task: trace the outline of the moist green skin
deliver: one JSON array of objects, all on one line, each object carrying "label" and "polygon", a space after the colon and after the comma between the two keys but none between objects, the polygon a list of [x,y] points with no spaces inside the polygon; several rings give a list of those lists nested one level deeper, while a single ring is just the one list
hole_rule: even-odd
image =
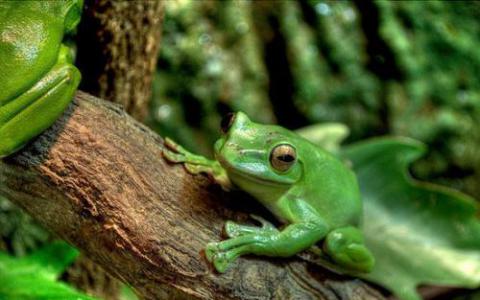
[{"label": "moist green skin", "polygon": [[[249,193],[271,211],[286,226],[280,231],[271,224],[258,216],[253,217],[261,223],[261,227],[240,225],[228,220],[225,226],[225,231],[229,239],[221,242],[209,243],[206,248],[206,256],[219,272],[224,272],[235,259],[242,255],[251,254],[280,257],[287,257],[307,249],[320,242],[327,257],[335,264],[348,271],[357,272],[368,272],[373,268],[374,258],[363,242],[363,237],[357,226],[362,213],[362,205],[358,185],[354,173],[334,156],[293,132],[278,126],[257,124],[249,120],[245,114],[239,112],[228,130],[215,144],[215,157],[214,161],[190,153],[170,140],[166,140],[167,149],[163,152],[166,159],[172,162],[183,163],[190,173],[208,173],[226,189],[232,184]],[[287,145],[295,149],[296,159],[287,170],[279,171],[271,162],[272,150],[279,145]]]},{"label": "moist green skin", "polygon": [[0,1],[0,157],[10,155],[19,149],[36,136],[52,125],[61,115],[72,99],[81,77],[80,73],[72,64],[72,60],[69,49],[61,43],[65,33],[74,29],[79,21],[83,0],[66,0],[64,1]]}]

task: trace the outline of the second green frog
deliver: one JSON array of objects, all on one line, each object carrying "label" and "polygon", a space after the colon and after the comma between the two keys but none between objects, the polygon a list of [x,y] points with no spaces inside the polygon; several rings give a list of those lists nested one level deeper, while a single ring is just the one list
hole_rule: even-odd
[{"label": "second green frog", "polygon": [[263,225],[259,227],[238,224],[228,220],[225,225],[225,232],[229,239],[219,242],[209,243],[205,250],[206,256],[219,272],[225,272],[228,266],[241,255],[250,254],[278,257],[288,257],[321,243],[323,251],[330,262],[348,271],[357,272],[368,272],[373,268],[374,258],[366,246],[361,231],[357,228],[362,214],[362,204],[356,178],[353,172],[340,160],[325,150],[297,134],[280,126],[258,124],[251,121],[243,112],[227,115],[222,122],[223,135],[215,144],[215,160],[192,154],[171,140],[166,138],[166,148],[163,153],[168,162],[183,163],[188,171],[193,174],[206,173],[227,190],[233,185],[249,193],[264,205],[286,226],[281,231],[261,217],[253,217]]},{"label": "second green frog", "polygon": [[10,155],[20,149],[31,140],[48,128],[60,117],[72,99],[80,81],[81,76],[79,71],[73,64],[72,50],[61,42],[65,34],[73,31],[79,22],[83,4],[83,0],[67,0],[63,1],[0,1],[0,158]]}]

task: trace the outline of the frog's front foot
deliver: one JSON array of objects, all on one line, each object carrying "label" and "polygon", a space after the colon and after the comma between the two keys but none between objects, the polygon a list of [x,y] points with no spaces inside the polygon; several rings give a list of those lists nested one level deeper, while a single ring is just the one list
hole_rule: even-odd
[{"label": "frog's front foot", "polygon": [[224,232],[227,237],[232,238],[248,234],[271,233],[279,233],[275,226],[268,221],[261,217],[256,215],[251,214],[250,217],[260,223],[262,227],[251,226],[238,224],[232,221],[227,221],[224,226]]},{"label": "frog's front foot", "polygon": [[197,171],[196,167],[203,166],[207,167],[214,163],[214,161],[211,161],[206,158],[202,156],[193,154],[188,151],[180,145],[175,142],[171,139],[167,137],[164,141],[165,147],[162,152],[164,158],[168,161],[172,163],[184,163],[188,171],[194,174],[199,173],[203,171]]},{"label": "frog's front foot", "polygon": [[324,251],[339,265],[350,270],[361,272],[370,272],[374,265],[374,258],[372,254],[364,244],[362,235],[360,231],[354,227],[347,227],[334,230],[327,235],[324,244]]},{"label": "frog's front foot", "polygon": [[231,183],[225,171],[217,161],[211,160],[199,155],[192,154],[181,146],[169,138],[165,138],[164,143],[165,147],[162,151],[163,158],[172,163],[182,163],[189,174],[197,174],[202,173],[206,174],[216,182],[221,185],[223,189],[228,191],[231,187]]},{"label": "frog's front foot", "polygon": [[211,242],[213,243],[208,243],[205,249],[205,255],[208,261],[211,262],[212,262],[215,255],[219,250],[217,245],[219,244],[215,242]]},{"label": "frog's front foot", "polygon": [[218,272],[223,273],[224,273],[229,265],[234,259],[229,260],[226,252],[222,252],[219,248],[219,243],[209,243],[205,249],[205,255],[208,261],[213,264],[213,265]]},{"label": "frog's front foot", "polygon": [[[211,243],[207,245],[205,252],[207,259],[212,262],[218,272],[224,272],[229,265],[242,255],[251,254],[278,257],[286,257],[291,256],[310,247],[325,235],[325,225],[318,223],[297,223],[288,225],[283,231],[279,231],[270,224],[274,228],[270,228],[267,224],[264,226],[266,229],[252,227],[239,227],[246,230],[241,235],[218,243]],[[251,232],[252,228],[256,229]]]}]

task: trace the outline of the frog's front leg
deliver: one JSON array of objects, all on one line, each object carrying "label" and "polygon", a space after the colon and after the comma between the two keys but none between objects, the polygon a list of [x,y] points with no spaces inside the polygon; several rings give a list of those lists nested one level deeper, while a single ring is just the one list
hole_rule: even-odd
[{"label": "frog's front leg", "polygon": [[80,72],[72,65],[65,63],[55,66],[39,81],[30,89],[16,98],[12,99],[0,106],[0,157],[6,156],[14,152],[20,148],[33,138],[45,130],[53,124],[63,112],[72,99],[80,80]]},{"label": "frog's front leg", "polygon": [[325,239],[323,247],[325,252],[339,265],[350,270],[362,272],[370,272],[374,265],[374,258],[372,254],[364,244],[363,235],[358,228],[349,226],[332,230]]},{"label": "frog's front leg", "polygon": [[194,174],[205,173],[210,177],[226,191],[230,190],[232,185],[228,177],[226,172],[217,161],[208,159],[202,156],[193,154],[188,151],[174,141],[167,137],[164,142],[165,146],[162,153],[166,160],[173,163],[183,163],[185,168],[189,173]]},{"label": "frog's front leg", "polygon": [[282,231],[266,231],[247,234],[221,242],[208,244],[205,251],[207,259],[214,264],[217,271],[224,272],[230,263],[240,256],[247,254],[252,254],[276,257],[287,257],[309,248],[324,237],[328,230],[327,226],[318,222],[308,222],[304,223],[297,223],[289,225]]}]

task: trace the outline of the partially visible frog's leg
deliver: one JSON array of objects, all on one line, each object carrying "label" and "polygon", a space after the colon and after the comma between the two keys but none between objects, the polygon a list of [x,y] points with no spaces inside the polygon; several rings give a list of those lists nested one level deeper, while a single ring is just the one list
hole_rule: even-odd
[{"label": "partially visible frog's leg", "polygon": [[332,231],[328,234],[324,242],[323,248],[327,255],[332,258],[334,262],[343,267],[353,271],[366,272],[370,272],[374,265],[374,258],[372,254],[364,244],[363,236],[359,229],[352,227],[343,227]]},{"label": "partially visible frog's leg", "polygon": [[257,215],[251,214],[250,217],[260,223],[261,227],[245,225],[238,224],[232,221],[227,221],[224,226],[224,231],[227,236],[231,238],[236,237],[243,235],[255,233],[260,233],[268,231],[269,232],[279,232],[277,228],[272,224],[263,218]]},{"label": "partially visible frog's leg", "polygon": [[187,171],[192,174],[204,173],[210,176],[217,183],[221,185],[224,190],[229,190],[231,187],[231,183],[225,170],[221,167],[220,163],[214,160],[210,160],[202,156],[193,154],[188,151],[178,144],[169,138],[165,138],[164,144],[166,145],[162,152],[165,159],[173,163],[183,163]]},{"label": "partially visible frog's leg", "polygon": [[244,235],[221,242],[208,244],[205,251],[207,259],[214,264],[215,268],[220,272],[224,272],[230,263],[240,256],[247,254],[252,254],[276,257],[288,257],[308,248],[323,238],[327,232],[327,228],[324,224],[313,223],[299,223],[291,224],[282,231],[266,231]]},{"label": "partially visible frog's leg", "polygon": [[19,149],[29,141],[52,125],[64,111],[72,99],[80,80],[80,72],[72,65],[65,63],[58,64],[29,90],[0,107],[0,157],[9,155]]}]

